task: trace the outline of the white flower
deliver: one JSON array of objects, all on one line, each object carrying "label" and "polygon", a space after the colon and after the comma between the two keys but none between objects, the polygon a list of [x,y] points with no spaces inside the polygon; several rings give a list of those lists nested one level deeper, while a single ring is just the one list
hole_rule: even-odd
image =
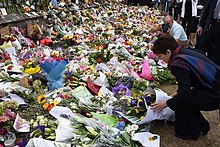
[{"label": "white flower", "polygon": [[132,131],[134,131],[138,130],[139,126],[134,124],[133,123],[131,127]]},{"label": "white flower", "polygon": [[53,94],[52,98],[56,98],[57,97],[57,93]]},{"label": "white flower", "polygon": [[60,97],[56,97],[54,100],[54,101],[59,102],[61,102],[62,98]]},{"label": "white flower", "polygon": [[154,75],[158,74],[157,73],[157,68],[155,66],[151,66],[151,73]]},{"label": "white flower", "polygon": [[129,124],[125,129],[127,133],[130,133],[132,130],[131,126]]}]

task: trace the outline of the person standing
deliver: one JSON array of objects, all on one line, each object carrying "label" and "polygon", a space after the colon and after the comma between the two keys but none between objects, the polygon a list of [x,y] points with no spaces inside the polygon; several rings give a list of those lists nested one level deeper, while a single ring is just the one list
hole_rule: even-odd
[{"label": "person standing", "polygon": [[189,37],[190,29],[193,18],[193,17],[197,16],[197,4],[198,0],[183,0],[181,14],[182,21],[182,25],[184,29],[186,32],[187,37]]},{"label": "person standing", "polygon": [[160,111],[166,107],[168,107],[175,112],[175,136],[182,139],[191,140],[197,140],[201,134],[205,135],[209,132],[210,128],[209,122],[205,119],[201,112],[202,111],[210,111],[219,109],[220,89],[220,67],[215,64],[205,56],[202,52],[195,49],[190,49],[180,48],[174,38],[168,35],[165,35],[158,38],[155,42],[153,46],[152,50],[158,57],[160,59],[167,63],[169,68],[176,79],[178,84],[177,92],[173,94],[171,99],[167,100],[163,100],[153,104],[151,106],[154,111]]},{"label": "person standing", "polygon": [[219,59],[220,53],[220,11],[220,0],[207,0],[202,13],[197,31],[198,35],[202,36],[201,37],[199,48],[201,51],[205,52],[212,61],[218,65],[220,65],[220,57]]},{"label": "person standing", "polygon": [[[197,7],[197,16],[193,17],[192,23],[189,36],[189,42],[190,46],[194,48],[196,45],[197,41],[201,40],[200,39],[200,37],[197,37],[197,32],[196,34],[197,30],[197,27],[199,23],[200,16],[205,3],[204,0],[198,0]],[[198,47],[199,46],[195,47],[198,48]]]},{"label": "person standing", "polygon": [[179,17],[181,13],[182,4],[182,0],[177,0],[173,1],[175,2],[174,6],[175,4],[174,9],[174,20],[179,21]]}]

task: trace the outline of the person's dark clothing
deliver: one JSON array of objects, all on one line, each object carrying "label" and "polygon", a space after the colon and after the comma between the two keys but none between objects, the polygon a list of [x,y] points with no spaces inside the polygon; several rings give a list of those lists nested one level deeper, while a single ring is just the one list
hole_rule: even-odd
[{"label": "person's dark clothing", "polygon": [[[200,17],[202,13],[202,10],[204,9],[197,9],[197,17],[195,17],[195,20],[194,18],[191,30],[192,33],[196,33],[200,18]],[[201,36],[197,34],[196,39],[196,44],[195,48],[198,49],[199,49],[200,39],[201,41]],[[204,6],[206,2],[205,0],[199,0],[197,5],[201,5]]]},{"label": "person's dark clothing", "polygon": [[[177,91],[178,95],[168,100],[167,103],[168,107],[175,111],[175,115],[176,121],[175,130],[177,135],[190,139],[199,137],[201,133],[207,134],[210,128],[208,121],[204,118],[200,111],[208,111],[215,110],[219,108],[220,89],[220,68],[216,65],[203,54],[193,49],[179,49],[177,48],[175,52],[172,56],[169,65],[171,71],[175,77],[178,83],[178,89]],[[208,66],[214,70],[209,71],[201,67],[206,67]],[[201,79],[206,77],[207,81]],[[208,80],[209,76],[214,77]],[[189,60],[188,57],[193,57]]]},{"label": "person's dark clothing", "polygon": [[186,0],[185,7],[185,14],[183,19],[182,17],[182,25],[184,29],[186,32],[187,37],[189,37],[189,33],[192,31],[190,31],[193,19],[192,14],[192,1],[190,0]]},{"label": "person's dark clothing", "polygon": [[213,15],[214,10],[217,2],[217,0],[207,0],[204,6],[201,17],[199,24],[199,26],[201,26],[202,27],[204,32],[208,31],[210,27],[211,22]]},{"label": "person's dark clothing", "polygon": [[209,2],[208,0],[203,9],[201,17],[199,24],[203,29],[203,33],[201,37],[201,39],[199,43],[199,49],[204,52],[207,53],[208,57],[215,63],[220,66],[220,57],[219,59],[220,53],[220,40],[219,42],[220,34],[220,20],[216,21],[218,20],[213,19],[213,14],[214,10],[217,0],[210,0]]},{"label": "person's dark clothing", "polygon": [[177,20],[178,19],[178,15],[180,15],[181,14],[182,2],[178,3],[175,4],[174,13],[174,20]]}]

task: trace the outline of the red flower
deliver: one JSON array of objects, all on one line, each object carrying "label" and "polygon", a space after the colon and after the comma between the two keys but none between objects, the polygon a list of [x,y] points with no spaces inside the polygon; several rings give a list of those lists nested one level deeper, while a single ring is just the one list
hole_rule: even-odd
[{"label": "red flower", "polygon": [[59,57],[57,57],[56,60],[60,62],[61,62],[61,58]]},{"label": "red flower", "polygon": [[49,112],[54,106],[54,104],[53,103],[49,104],[49,105],[47,109]]},{"label": "red flower", "polygon": [[7,70],[11,70],[13,66],[11,65],[10,64],[7,68]]},{"label": "red flower", "polygon": [[100,63],[101,62],[101,58],[97,58],[97,62]]}]

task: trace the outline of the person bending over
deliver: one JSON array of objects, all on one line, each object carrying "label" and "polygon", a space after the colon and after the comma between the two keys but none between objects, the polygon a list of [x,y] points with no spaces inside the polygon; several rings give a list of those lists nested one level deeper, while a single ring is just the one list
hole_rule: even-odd
[{"label": "person bending over", "polygon": [[220,87],[220,67],[215,64],[210,60],[201,52],[195,49],[188,49],[180,48],[174,38],[168,35],[161,35],[156,41],[152,47],[152,51],[161,59],[167,63],[169,68],[176,79],[178,83],[178,88],[176,92],[171,99],[162,101],[152,104],[152,110],[156,111],[160,110],[166,107],[168,107],[175,112],[175,136],[176,136],[182,139],[190,139],[197,140],[201,134],[205,135],[209,132],[210,128],[209,122],[202,115],[201,111],[210,111],[214,110],[219,109]]}]

